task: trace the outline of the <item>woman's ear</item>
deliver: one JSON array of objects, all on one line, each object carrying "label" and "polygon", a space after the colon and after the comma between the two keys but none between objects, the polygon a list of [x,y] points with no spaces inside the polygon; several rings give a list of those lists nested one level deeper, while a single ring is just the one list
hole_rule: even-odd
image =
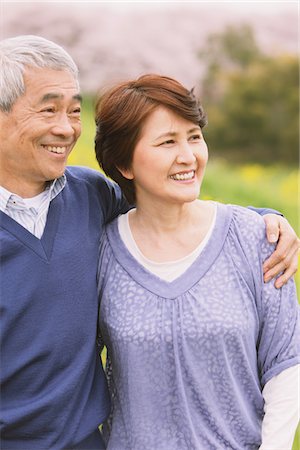
[{"label": "woman's ear", "polygon": [[123,177],[129,180],[133,180],[134,178],[134,176],[132,172],[131,168],[124,169],[124,168],[117,167],[118,171],[122,174]]}]

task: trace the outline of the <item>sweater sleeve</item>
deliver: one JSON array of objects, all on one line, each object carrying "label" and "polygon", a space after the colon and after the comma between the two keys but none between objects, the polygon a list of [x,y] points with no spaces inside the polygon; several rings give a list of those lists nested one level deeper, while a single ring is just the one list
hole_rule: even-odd
[{"label": "sweater sleeve", "polygon": [[130,207],[122,192],[120,187],[113,181],[108,178],[102,173],[99,171],[85,167],[77,166],[68,166],[66,173],[74,179],[81,184],[85,183],[88,187],[91,196],[97,197],[97,201],[92,205],[98,204],[102,211],[103,219],[103,223],[107,223],[111,221],[119,215],[128,211]]},{"label": "sweater sleeve", "polygon": [[256,347],[257,347],[257,365],[262,387],[272,378],[287,369],[300,363],[300,311],[297,299],[295,281],[291,279],[279,289],[275,289],[274,280],[264,284],[262,267],[264,262],[274,250],[274,245],[267,241],[263,218],[246,208],[233,206],[234,218],[240,237],[240,243],[243,249],[248,267],[252,274],[253,283],[250,287],[253,293],[257,310],[258,324]]},{"label": "sweater sleeve", "polygon": [[263,390],[263,395],[265,404],[264,409],[265,413],[262,424],[262,443],[259,450],[269,450],[282,449],[291,450],[295,433],[299,420],[299,406],[298,401],[300,393],[299,386],[300,364],[285,370],[278,375],[269,380],[266,384]]},{"label": "sweater sleeve", "polygon": [[120,214],[127,212],[129,208],[129,205],[122,192],[120,187],[114,182],[108,178],[104,178],[105,182],[103,184],[103,178],[99,187],[99,194],[103,199],[102,203],[104,219],[104,223],[108,223],[114,219]]},{"label": "sweater sleeve", "polygon": [[274,214],[278,215],[283,216],[283,214],[276,210],[268,208],[257,208],[252,206],[248,206],[248,209],[253,211],[262,216],[268,214]]},{"label": "sweater sleeve", "polygon": [[[258,350],[258,366],[260,373],[263,388],[269,380],[286,369],[300,363],[300,314],[299,305],[297,299],[295,281],[292,279],[280,289],[276,289],[274,285],[274,279],[267,283],[261,282],[261,294],[257,300],[257,304],[260,321],[260,328],[257,346]],[[271,253],[273,248],[264,237],[262,241],[261,252],[261,264]]]}]

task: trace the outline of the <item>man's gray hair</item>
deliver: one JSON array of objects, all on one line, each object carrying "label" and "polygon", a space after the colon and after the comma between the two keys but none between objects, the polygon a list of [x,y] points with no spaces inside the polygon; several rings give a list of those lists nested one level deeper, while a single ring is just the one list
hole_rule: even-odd
[{"label": "man's gray hair", "polygon": [[18,98],[25,93],[24,72],[27,67],[34,67],[51,69],[56,70],[68,70],[73,76],[78,83],[78,69],[75,63],[69,54],[60,46],[51,41],[41,37],[33,35],[22,35],[0,41],[0,111],[9,112]]}]

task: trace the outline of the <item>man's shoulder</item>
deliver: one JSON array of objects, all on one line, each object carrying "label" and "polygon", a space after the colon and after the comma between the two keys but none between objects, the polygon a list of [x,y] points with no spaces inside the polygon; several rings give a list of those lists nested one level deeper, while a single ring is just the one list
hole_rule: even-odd
[{"label": "man's shoulder", "polygon": [[101,172],[91,168],[83,166],[67,166],[65,173],[66,178],[68,183],[79,185],[80,183],[81,187],[84,183],[89,189],[94,189],[103,193],[106,192],[119,191],[120,189],[118,185],[113,181],[108,178]]},{"label": "man's shoulder", "polygon": [[121,188],[113,181],[108,178],[101,172],[84,166],[68,166],[65,171],[65,175],[67,180],[67,185],[69,189],[66,190],[66,195],[74,195],[77,197],[82,198],[87,194],[90,198],[94,198],[101,206],[105,211],[105,217],[110,220],[120,214],[125,207],[125,201],[122,195]]},{"label": "man's shoulder", "polygon": [[88,168],[90,167],[80,166],[67,166],[65,173],[66,176],[68,181],[81,182],[92,183],[90,184],[102,182],[106,183],[110,181],[100,172],[94,169]]}]

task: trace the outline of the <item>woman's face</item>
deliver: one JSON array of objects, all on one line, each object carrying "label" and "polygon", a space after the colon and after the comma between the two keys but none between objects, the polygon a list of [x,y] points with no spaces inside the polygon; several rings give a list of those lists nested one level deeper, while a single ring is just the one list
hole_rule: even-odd
[{"label": "woman's face", "polygon": [[198,197],[208,157],[207,146],[202,135],[200,127],[192,122],[186,120],[164,107],[158,107],[148,117],[142,129],[141,136],[134,150],[132,165],[130,169],[122,170],[123,176],[134,180],[136,191],[137,204],[146,201],[155,202],[155,201],[180,204],[193,201]]}]

